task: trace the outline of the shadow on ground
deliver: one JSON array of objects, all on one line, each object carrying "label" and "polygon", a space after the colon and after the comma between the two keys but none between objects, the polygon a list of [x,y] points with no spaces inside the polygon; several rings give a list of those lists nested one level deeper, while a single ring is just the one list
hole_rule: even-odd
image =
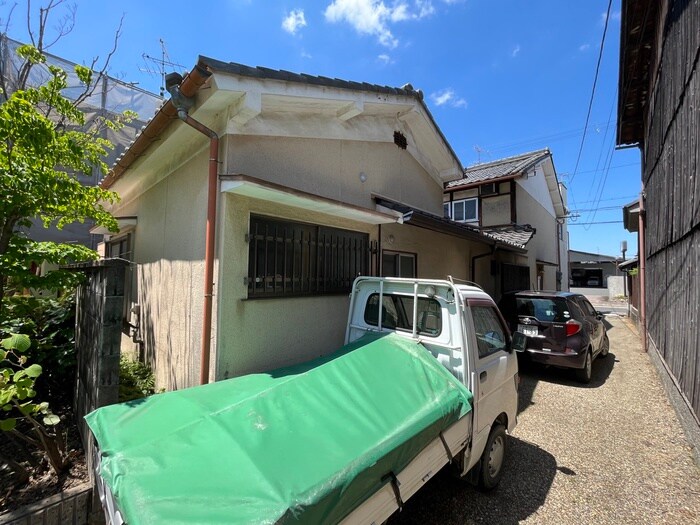
[{"label": "shadow on ground", "polygon": [[575,377],[575,370],[544,366],[524,360],[519,361],[520,384],[518,391],[519,397],[518,414],[523,412],[533,404],[532,400],[535,389],[539,381],[544,381],[569,387],[589,389],[601,387],[607,380],[611,374],[616,362],[619,362],[612,350],[607,357],[594,359],[591,382],[587,383],[579,382]]},{"label": "shadow on ground", "polygon": [[[460,524],[483,523],[516,524],[536,512],[544,503],[558,468],[554,457],[550,453],[534,444],[509,436],[509,446],[504,475],[498,488],[491,493],[482,493],[470,484],[451,476],[450,465],[441,471],[407,502],[402,512],[394,514],[388,522],[389,525],[408,524]],[[565,474],[576,475],[567,469],[558,469]]]}]

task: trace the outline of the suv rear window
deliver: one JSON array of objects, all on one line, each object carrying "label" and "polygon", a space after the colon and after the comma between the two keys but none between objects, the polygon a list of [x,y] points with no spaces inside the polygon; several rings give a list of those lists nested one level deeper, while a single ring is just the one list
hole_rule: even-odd
[{"label": "suv rear window", "polygon": [[528,316],[533,317],[542,322],[559,322],[563,323],[569,320],[573,317],[568,305],[566,299],[557,297],[553,298],[529,297],[516,297],[516,307],[518,316]]},{"label": "suv rear window", "polygon": [[[384,294],[382,303],[382,328],[413,332],[413,306],[414,300],[413,296],[409,296],[390,294]],[[442,328],[442,315],[440,304],[434,299],[419,297],[417,308],[417,334],[435,337],[440,335]],[[371,294],[367,301],[364,313],[364,320],[368,325],[377,326],[379,313],[379,294]]]}]

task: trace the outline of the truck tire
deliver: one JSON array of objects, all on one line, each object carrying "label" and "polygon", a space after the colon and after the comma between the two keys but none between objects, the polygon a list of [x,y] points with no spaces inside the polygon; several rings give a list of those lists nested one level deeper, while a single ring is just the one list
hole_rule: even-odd
[{"label": "truck tire", "polygon": [[478,486],[483,491],[489,491],[494,489],[498,484],[502,476],[503,468],[507,445],[507,439],[505,426],[497,422],[491,430],[487,443],[479,463],[480,469],[479,468]]},{"label": "truck tire", "polygon": [[586,356],[584,366],[582,369],[576,370],[576,376],[579,382],[586,384],[591,382],[592,374],[592,352],[590,348],[586,352]]}]

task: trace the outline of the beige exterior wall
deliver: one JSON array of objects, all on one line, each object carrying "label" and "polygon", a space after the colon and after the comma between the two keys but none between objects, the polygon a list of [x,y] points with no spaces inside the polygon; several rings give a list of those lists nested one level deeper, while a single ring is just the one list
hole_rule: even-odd
[{"label": "beige exterior wall", "polygon": [[[116,216],[136,216],[138,221],[134,234],[134,302],[140,308],[138,337],[143,340],[142,349],[125,336],[122,350],[132,352],[142,350],[148,363],[154,367],[157,387],[171,390],[194,386],[199,382],[202,323],[208,152],[205,148],[183,163],[172,164],[161,172],[150,165],[140,172],[138,163],[113,189],[128,188],[127,195],[138,195],[112,208]],[[219,194],[210,377],[216,380],[302,362],[332,352],[342,344],[350,298],[346,295],[248,300],[244,279],[248,271],[248,245],[245,240],[251,213],[365,232],[377,241],[379,227],[315,212],[229,194]],[[409,154],[392,144],[289,138],[229,136],[222,139],[224,163],[221,173],[242,174],[374,210],[373,192],[442,216],[442,188]],[[438,235],[405,226],[396,234],[405,250],[420,245],[419,271],[426,276],[433,270],[467,279],[470,251],[463,244],[446,252],[430,248]],[[152,185],[140,194],[139,183],[147,177]],[[368,177],[364,183],[359,179],[361,171]]]},{"label": "beige exterior wall", "polygon": [[417,277],[432,279],[446,279],[449,274],[457,279],[470,280],[470,272],[469,265],[472,255],[480,250],[485,251],[486,246],[459,238],[406,224],[402,225],[394,225],[382,225],[380,249],[401,252],[412,253],[416,255],[417,269]]},{"label": "beige exterior wall", "polygon": [[[177,389],[195,385],[199,383],[199,372],[203,300],[204,246],[207,188],[207,152],[203,151],[166,178],[132,201],[118,205],[113,213],[118,216],[138,216],[138,223],[133,233],[134,269],[132,303],[140,306],[138,337],[143,340],[143,351],[147,362],[154,368],[157,388]],[[134,344],[129,338],[123,338],[123,351],[134,351]]]},{"label": "beige exterior wall", "polygon": [[509,224],[511,223],[511,213],[510,194],[498,196],[486,197],[481,198],[481,207],[482,205],[481,215],[482,221],[480,226],[491,226]]},{"label": "beige exterior wall", "polygon": [[249,230],[250,213],[271,216],[293,221],[317,224],[368,233],[371,241],[377,239],[377,226],[347,220],[303,209],[281,206],[275,203],[225,193],[221,197],[220,270],[215,299],[219,306],[218,331],[219,335],[216,368],[216,379],[222,379],[303,362],[332,352],[341,346],[344,339],[349,303],[348,294],[337,295],[257,299],[248,299],[247,285],[244,280],[248,272],[249,245],[245,241],[245,235]]},{"label": "beige exterior wall", "polygon": [[[516,197],[517,217],[520,224],[529,223],[537,229],[536,233],[527,246],[528,252],[535,259],[557,264],[557,230],[555,217],[527,192],[518,185],[516,189]],[[556,268],[550,266],[551,270],[545,270],[545,277],[542,289],[554,290],[556,286]],[[535,267],[531,266],[534,271],[532,283],[537,284]]]},{"label": "beige exterior wall", "polygon": [[[374,209],[372,193],[442,216],[442,187],[415,160],[406,150],[401,150],[395,144],[281,137],[237,136],[227,136],[226,173],[247,175],[318,195],[367,208]],[[366,182],[360,181],[360,173],[366,174]]]}]

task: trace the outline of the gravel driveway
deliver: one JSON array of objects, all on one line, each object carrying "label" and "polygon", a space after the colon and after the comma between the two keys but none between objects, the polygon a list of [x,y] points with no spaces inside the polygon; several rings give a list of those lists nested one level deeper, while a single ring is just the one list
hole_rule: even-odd
[{"label": "gravel driveway", "polygon": [[391,518],[389,524],[467,524],[476,523],[621,524],[700,523],[700,469],[696,465],[679,423],[647,355],[642,353],[638,337],[624,318],[607,316],[611,347],[609,357],[594,361],[592,382],[585,386],[575,382],[567,371],[529,367],[521,370],[519,423],[509,441],[510,448],[504,477],[498,489],[490,494],[482,494],[467,484],[451,477],[447,471],[441,472],[407,503],[403,511]]}]

